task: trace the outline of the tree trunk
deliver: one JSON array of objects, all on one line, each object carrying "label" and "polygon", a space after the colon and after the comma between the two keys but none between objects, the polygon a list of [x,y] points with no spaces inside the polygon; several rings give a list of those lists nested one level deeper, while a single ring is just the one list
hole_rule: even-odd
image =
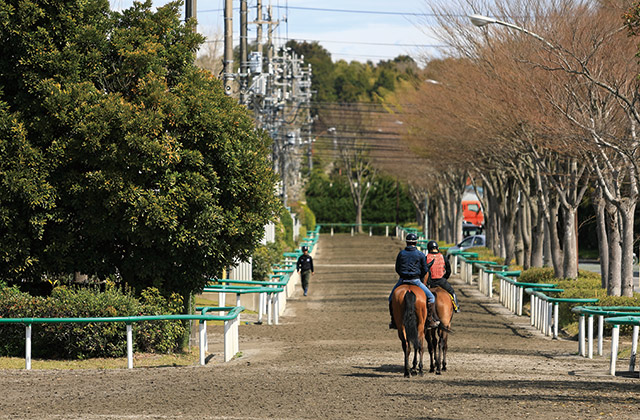
[{"label": "tree trunk", "polygon": [[544,263],[543,254],[544,256],[544,223],[542,205],[540,200],[536,200],[536,207],[530,207],[531,213],[531,224],[532,222],[531,231],[531,267],[543,267]]},{"label": "tree trunk", "polygon": [[514,238],[514,253],[517,265],[524,266],[524,252],[523,229],[524,219],[525,217],[522,202],[520,202],[517,208],[515,227]]},{"label": "tree trunk", "polygon": [[577,208],[569,207],[563,207],[563,274],[562,278],[576,279],[578,275],[578,266],[577,261],[578,253],[576,231],[576,222]]},{"label": "tree trunk", "polygon": [[592,197],[592,201],[596,217],[596,228],[598,244],[599,260],[600,264],[601,282],[602,288],[608,289],[608,273],[609,257],[607,243],[606,220],[605,213],[606,209],[605,202],[602,195],[602,191],[600,185],[595,187]]},{"label": "tree trunk", "polygon": [[621,287],[621,295],[623,296],[632,297],[634,292],[633,279],[633,252],[634,234],[633,230],[634,220],[634,215],[637,201],[633,200],[625,203],[626,204],[620,211],[622,223],[622,252]]},{"label": "tree trunk", "polygon": [[621,264],[622,246],[620,233],[619,214],[617,210],[613,204],[607,202],[606,207],[606,220],[608,243],[608,253],[609,259],[607,281],[607,294],[610,296],[621,296]]},{"label": "tree trunk", "polygon": [[545,218],[544,223],[543,233],[544,237],[543,250],[543,267],[553,267],[552,255],[551,246],[551,236],[549,230],[549,226]]},{"label": "tree trunk", "polygon": [[522,217],[521,234],[522,238],[523,266],[525,270],[531,267],[531,259],[532,251],[531,247],[532,243],[532,228],[531,224],[532,220],[532,216],[531,207],[529,201],[522,199],[522,203],[521,208],[523,212]]},{"label": "tree trunk", "polygon": [[504,249],[505,256],[504,257],[504,265],[510,265],[515,255],[515,238],[514,231],[515,219],[515,215],[511,214],[510,215],[508,211],[503,219],[503,225]]},{"label": "tree trunk", "polygon": [[560,244],[557,226],[558,220],[559,202],[555,199],[550,203],[549,214],[549,218],[546,225],[548,229],[551,260],[554,270],[554,277],[563,278],[563,270],[562,266],[563,254]]}]

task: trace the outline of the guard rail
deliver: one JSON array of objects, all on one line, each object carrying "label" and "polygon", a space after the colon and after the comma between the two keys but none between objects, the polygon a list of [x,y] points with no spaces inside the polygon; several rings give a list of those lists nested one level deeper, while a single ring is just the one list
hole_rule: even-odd
[{"label": "guard rail", "polygon": [[[22,324],[26,326],[25,341],[25,368],[30,371],[32,363],[32,345],[31,341],[33,324],[60,323],[90,323],[113,322],[122,322],[126,323],[127,349],[127,365],[128,369],[133,369],[133,341],[132,324],[136,322],[160,320],[198,320],[200,324],[199,332],[200,364],[205,365],[206,333],[206,321],[215,321],[220,320],[224,321],[224,362],[229,361],[238,351],[238,331],[239,315],[245,308],[241,306],[237,307],[207,307],[201,308],[202,314],[149,315],[143,316],[99,317],[67,318],[0,318],[0,324]],[[207,311],[228,311],[227,315],[208,315]]]}]

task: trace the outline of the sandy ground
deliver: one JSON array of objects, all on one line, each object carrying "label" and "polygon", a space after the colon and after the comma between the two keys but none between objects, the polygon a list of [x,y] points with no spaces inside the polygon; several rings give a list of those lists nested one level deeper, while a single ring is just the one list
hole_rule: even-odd
[{"label": "sandy ground", "polygon": [[600,357],[590,360],[577,356],[577,341],[547,339],[528,326],[528,318],[512,316],[500,306],[454,278],[452,282],[459,293],[462,310],[453,320],[454,333],[449,340],[448,370],[438,377],[434,374],[404,378],[402,349],[395,331],[388,330],[387,296],[395,280],[393,262],[402,244],[390,238],[341,235],[322,235],[315,261],[317,274],[312,278],[309,297],[294,296],[278,326],[244,324],[240,325],[240,356],[228,363],[221,363],[222,344],[221,331],[210,330],[211,361],[205,366],[76,371],[0,370],[0,419],[504,419],[525,418],[548,419],[640,419],[640,379],[626,375],[608,376],[608,358]]}]

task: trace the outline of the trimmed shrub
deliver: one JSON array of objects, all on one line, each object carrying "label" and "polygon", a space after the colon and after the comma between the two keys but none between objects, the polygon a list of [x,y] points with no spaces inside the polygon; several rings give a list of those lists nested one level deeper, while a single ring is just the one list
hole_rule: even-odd
[{"label": "trimmed shrub", "polygon": [[[161,296],[157,289],[151,288],[143,290],[141,300],[136,299],[131,293],[110,285],[104,292],[85,288],[56,287],[49,298],[33,297],[13,287],[0,287],[0,316],[15,318],[33,317],[48,318],[105,317],[168,314],[179,314],[183,306],[182,298],[176,294],[167,299]],[[126,353],[126,330],[123,323],[104,322],[106,323],[71,323],[33,324],[33,356],[43,358],[84,359],[94,357],[123,357]],[[163,353],[180,350],[182,338],[186,331],[186,323],[175,321],[158,321],[154,322],[134,323],[134,348],[141,351]],[[0,349],[0,356],[24,356],[24,329],[22,325],[0,325],[0,333],[3,339]]]},{"label": "trimmed shrub", "polygon": [[522,272],[518,280],[519,281],[527,283],[552,283],[557,280],[554,276],[554,271],[552,267],[544,267],[542,268],[530,268]]}]

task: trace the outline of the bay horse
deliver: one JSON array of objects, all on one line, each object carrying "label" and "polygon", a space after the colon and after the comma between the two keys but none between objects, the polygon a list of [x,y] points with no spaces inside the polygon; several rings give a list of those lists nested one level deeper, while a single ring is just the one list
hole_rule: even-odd
[{"label": "bay horse", "polygon": [[[404,355],[404,376],[408,378],[413,374],[423,375],[423,362],[425,327],[427,316],[426,296],[419,286],[404,284],[395,289],[392,298],[393,318],[398,331],[398,336],[401,341]],[[409,360],[411,353],[412,345],[414,353],[412,368],[409,370]]]},{"label": "bay horse", "polygon": [[439,376],[442,371],[446,371],[446,357],[448,346],[448,336],[451,331],[451,325],[454,309],[451,297],[447,291],[439,287],[429,288],[435,296],[436,301],[435,306],[441,322],[439,328],[426,328],[426,334],[428,347],[430,358],[430,368],[429,372],[435,372]]}]

